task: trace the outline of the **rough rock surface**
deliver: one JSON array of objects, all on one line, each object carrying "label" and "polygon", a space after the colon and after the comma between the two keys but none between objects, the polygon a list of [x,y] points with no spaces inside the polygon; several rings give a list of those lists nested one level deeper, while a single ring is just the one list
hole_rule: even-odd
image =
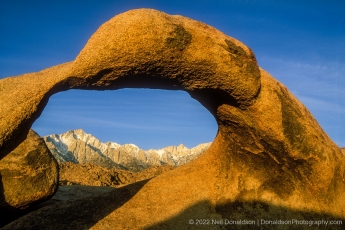
[{"label": "rough rock surface", "polygon": [[25,141],[3,158],[0,160],[0,209],[1,213],[6,213],[8,217],[1,216],[0,226],[3,220],[21,213],[21,211],[28,208],[33,205],[46,200],[53,196],[58,187],[58,166],[56,161],[49,151],[44,141],[34,132],[30,130]]},{"label": "rough rock surface", "polygon": [[80,129],[76,130],[71,130],[61,134],[54,134],[46,136],[44,138],[48,148],[59,163],[64,162],[72,162],[78,164],[83,164],[90,163],[108,168],[127,169],[133,171],[141,171],[145,169],[166,164],[173,166],[179,166],[189,162],[195,159],[205,152],[209,147],[211,143],[204,143],[190,149],[183,145],[175,146],[170,146],[156,150],[152,149],[146,151],[133,144],[127,144],[121,145],[117,143],[113,142],[102,143],[100,140],[90,134],[86,134],[83,130]]},{"label": "rough rock surface", "polygon": [[60,185],[77,185],[100,186],[110,186],[117,187],[143,180],[149,179],[157,176],[163,173],[174,169],[174,167],[169,165],[160,166],[152,167],[140,172],[133,172],[125,170],[114,169],[110,169],[99,166],[91,163],[85,164],[75,164],[68,162],[70,163],[60,163]]},{"label": "rough rock surface", "polygon": [[[86,214],[72,221],[72,226],[87,224],[94,229],[176,229],[197,228],[188,224],[188,219],[220,219],[224,218],[247,219],[298,219],[345,218],[345,157],[337,145],[329,138],[309,112],[285,87],[257,65],[253,52],[243,44],[207,25],[181,16],[171,16],[154,10],[143,9],[131,11],[118,15],[101,26],[90,39],[75,61],[50,68],[43,71],[0,80],[0,128],[0,147],[3,156],[23,140],[31,125],[43,109],[51,94],[72,88],[93,89],[118,89],[126,87],[172,89],[184,90],[206,107],[214,116],[218,125],[217,136],[207,152],[192,162],[150,180],[133,196],[125,200],[109,199],[113,206],[106,215],[88,218]],[[44,227],[43,222],[35,221],[35,217],[41,220],[43,213],[32,214],[29,226]],[[57,207],[54,211],[69,218],[67,211],[61,214]],[[94,207],[98,203],[90,202],[83,205]],[[79,206],[82,212],[86,211],[80,200]],[[46,222],[59,227],[58,221],[50,222]],[[29,225],[25,221],[18,227]],[[43,218],[52,218],[48,214]],[[212,226],[219,229],[224,226]]]}]

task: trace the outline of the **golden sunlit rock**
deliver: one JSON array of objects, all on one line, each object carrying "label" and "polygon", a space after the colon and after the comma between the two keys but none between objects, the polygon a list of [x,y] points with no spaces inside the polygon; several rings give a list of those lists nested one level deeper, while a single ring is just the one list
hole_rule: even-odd
[{"label": "golden sunlit rock", "polygon": [[[77,219],[78,226],[96,229],[181,229],[198,227],[188,221],[200,219],[269,219],[345,218],[345,157],[339,148],[327,135],[303,104],[296,99],[285,87],[258,66],[252,51],[242,43],[205,24],[180,16],[172,16],[151,9],[139,9],[118,15],[104,24],[93,34],[74,62],[67,63],[38,72],[0,80],[0,143],[2,157],[23,141],[33,122],[40,114],[52,93],[74,88],[87,89],[153,88],[177,90],[185,90],[212,113],[218,124],[218,132],[212,145],[200,158],[148,181],[121,205],[112,204],[113,208],[105,215],[90,219]],[[57,212],[57,207],[46,208],[47,218],[39,217],[33,226],[42,227],[51,224],[47,214]],[[66,206],[62,215],[74,215],[75,209]],[[11,224],[15,226],[25,226],[25,218]],[[34,219],[36,213],[31,213],[28,218]]]}]

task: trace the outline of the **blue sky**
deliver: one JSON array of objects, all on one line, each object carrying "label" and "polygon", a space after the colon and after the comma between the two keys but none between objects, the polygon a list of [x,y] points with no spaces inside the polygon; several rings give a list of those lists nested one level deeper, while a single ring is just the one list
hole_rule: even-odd
[{"label": "blue sky", "polygon": [[[171,14],[180,14],[206,23],[243,42],[254,50],[260,66],[285,85],[305,104],[331,138],[341,147],[345,147],[345,94],[345,1],[293,1],[248,1],[232,0],[196,1],[149,1],[117,1],[75,0],[49,1],[17,0],[15,1],[0,1],[0,78],[38,71],[48,67],[73,60],[99,26],[117,14],[136,8],[153,8]],[[133,143],[144,149],[156,148],[183,143],[190,148],[200,143],[213,141],[217,131],[217,126],[211,114],[185,92],[179,91],[124,89],[115,91],[90,91],[72,90],[54,95],[39,119],[33,124],[33,129],[41,135],[64,132],[71,129],[81,128],[97,137],[102,141],[114,141],[121,144]]]}]

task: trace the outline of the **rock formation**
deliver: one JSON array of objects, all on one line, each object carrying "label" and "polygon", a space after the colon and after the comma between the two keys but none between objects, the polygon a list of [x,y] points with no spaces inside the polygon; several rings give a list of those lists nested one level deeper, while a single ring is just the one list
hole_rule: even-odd
[{"label": "rock formation", "polygon": [[[142,186],[135,195],[126,198],[127,202],[111,199],[112,205],[106,214],[89,218],[85,215],[71,220],[67,210],[51,209],[41,213],[36,223],[33,212],[30,219],[30,227],[42,228],[53,212],[59,213],[59,217],[67,216],[72,225],[96,229],[182,229],[198,227],[187,224],[189,219],[277,219],[345,218],[345,157],[337,145],[329,138],[309,112],[285,87],[258,66],[252,51],[242,43],[205,24],[180,16],[171,16],[154,10],[142,9],[127,12],[116,16],[98,29],[74,61],[60,65],[38,72],[0,80],[0,153],[3,157],[24,140],[31,125],[40,114],[52,93],[72,89],[87,89],[154,88],[186,91],[212,113],[218,124],[218,133],[209,149],[200,157],[190,163],[152,179]],[[79,207],[84,209],[97,202],[80,203],[69,210],[73,213]],[[54,227],[60,224],[54,220]]]},{"label": "rock formation", "polygon": [[134,172],[126,170],[112,169],[105,168],[98,165],[90,164],[92,163],[84,164],[74,164],[69,162],[67,163],[60,163],[60,185],[77,185],[100,186],[108,186],[117,187],[125,185],[152,178],[157,176],[163,173],[174,169],[174,167],[169,165],[151,167],[140,172]]},{"label": "rock formation", "polygon": [[168,164],[172,166],[179,166],[189,162],[195,159],[205,152],[209,147],[211,143],[204,143],[190,149],[181,144],[178,146],[169,146],[158,150],[152,149],[145,151],[132,144],[126,144],[122,145],[112,142],[103,143],[95,137],[90,134],[86,134],[83,130],[79,129],[80,130],[72,130],[62,134],[55,134],[44,137],[45,142],[52,153],[59,163],[66,162],[72,162],[78,164],[83,164],[90,163],[108,168],[127,169],[133,171],[141,171],[148,168]]},{"label": "rock formation", "polygon": [[57,163],[49,151],[43,140],[34,132],[30,130],[25,140],[0,161],[0,212],[7,215],[1,215],[0,227],[4,220],[15,216],[20,213],[25,209],[35,204],[46,200],[53,196],[58,187],[58,168]]}]

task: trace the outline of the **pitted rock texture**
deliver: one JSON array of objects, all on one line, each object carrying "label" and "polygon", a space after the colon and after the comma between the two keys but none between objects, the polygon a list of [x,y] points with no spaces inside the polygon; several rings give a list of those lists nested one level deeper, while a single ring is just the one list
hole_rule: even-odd
[{"label": "pitted rock texture", "polygon": [[[152,179],[124,204],[113,209],[99,220],[79,219],[73,224],[90,227],[90,220],[93,229],[143,229],[147,228],[190,229],[197,227],[188,224],[188,219],[258,219],[295,218],[299,219],[322,218],[345,218],[345,157],[337,145],[329,138],[309,112],[285,87],[258,66],[252,51],[242,43],[205,24],[180,16],[172,16],[153,10],[141,9],[127,12],[116,16],[98,29],[74,61],[38,72],[0,80],[1,115],[0,142],[2,156],[25,139],[23,135],[42,111],[50,95],[56,92],[74,88],[87,89],[154,88],[186,91],[208,109],[214,116],[218,124],[218,133],[210,148],[199,158],[190,163]],[[31,226],[42,227],[43,223],[32,220]]]},{"label": "pitted rock texture", "polygon": [[43,139],[39,137],[36,133],[30,130],[25,141],[23,142],[7,155],[0,161],[0,211],[7,214],[6,218],[2,214],[0,225],[4,219],[13,217],[21,213],[21,211],[30,207],[40,202],[47,200],[54,195],[58,187],[57,183],[59,179],[58,176],[58,166],[56,160],[49,151]]}]

